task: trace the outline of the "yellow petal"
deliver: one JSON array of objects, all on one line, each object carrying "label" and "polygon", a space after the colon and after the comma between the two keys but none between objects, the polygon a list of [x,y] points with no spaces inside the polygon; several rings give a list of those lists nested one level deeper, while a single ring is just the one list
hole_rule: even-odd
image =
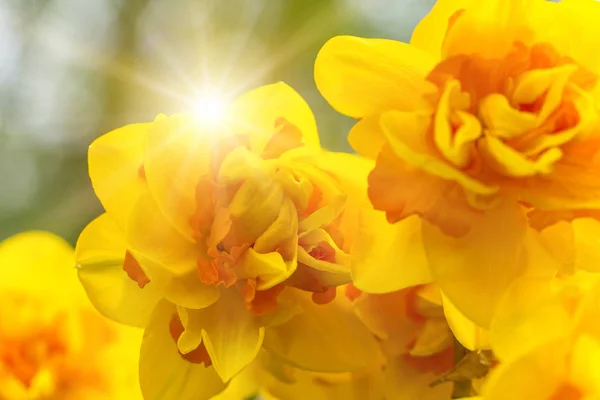
[{"label": "yellow petal", "polygon": [[447,322],[455,337],[460,342],[462,346],[471,351],[486,349],[490,348],[490,331],[477,325],[463,315],[447,297],[443,296],[443,306],[444,312]]},{"label": "yellow petal", "polygon": [[200,280],[197,271],[197,260],[202,255],[199,246],[188,241],[167,221],[157,206],[151,195],[147,193],[141,197],[133,212],[127,235],[127,242],[128,248],[138,261],[151,282],[155,283],[168,299],[180,305],[195,308],[205,307],[213,303],[218,299],[219,293],[216,287],[203,284]]},{"label": "yellow petal", "polygon": [[[332,223],[343,211],[349,194],[344,192],[340,184],[333,179],[324,171],[306,162],[305,165],[297,166],[299,170],[309,178],[312,184],[318,188],[322,195],[318,209],[306,217],[299,221],[299,232],[305,232],[324,227]],[[321,154],[326,157],[324,153]]]},{"label": "yellow petal", "polygon": [[408,300],[408,291],[404,290],[385,294],[372,294],[362,293],[352,304],[353,310],[364,325],[375,335],[380,339],[384,340],[386,344],[386,357],[390,358],[406,354],[406,349],[410,347],[421,330],[421,324],[417,323],[408,314],[409,307]]},{"label": "yellow petal", "polygon": [[410,44],[428,52],[437,59],[441,59],[442,45],[444,40],[450,23],[450,19],[459,11],[469,6],[474,0],[438,0],[430,11],[418,24],[415,28],[411,37]]},{"label": "yellow petal", "polygon": [[225,385],[212,367],[205,368],[203,364],[194,364],[183,359],[178,352],[175,341],[170,335],[169,326],[172,317],[176,311],[174,306],[168,302],[162,301],[157,307],[153,314],[149,324],[145,331],[140,353],[140,385],[145,399],[153,400],[168,399],[195,400],[209,399],[223,390]]},{"label": "yellow petal", "polygon": [[[491,130],[494,137],[504,139],[508,139],[520,136],[534,129],[538,124],[538,119],[534,114],[516,109],[509,101],[506,96],[498,93],[493,93],[482,99],[479,105],[479,115],[486,128]],[[529,102],[533,102],[537,97],[535,97]]]},{"label": "yellow petal", "polygon": [[253,249],[258,252],[261,253],[271,252],[277,250],[280,245],[291,238],[297,236],[298,226],[298,213],[293,203],[289,198],[285,198],[280,209],[276,219],[256,240],[254,243]]},{"label": "yellow petal", "polygon": [[533,233],[528,230],[526,220],[520,206],[510,201],[505,201],[495,209],[486,211],[479,219],[475,221],[468,234],[460,238],[445,236],[436,228],[427,224],[423,228],[423,241],[433,278],[450,300],[465,316],[484,328],[488,328],[499,300],[515,280],[529,271],[533,267],[548,267],[547,274],[552,274],[556,263],[542,248],[539,242],[533,239],[525,245],[526,241]]},{"label": "yellow petal", "polygon": [[[210,400],[227,400],[250,399],[255,398],[264,382],[269,378],[267,372],[263,370],[262,364],[257,361],[255,361],[245,368],[231,380],[224,391]],[[263,396],[259,396],[265,400],[277,400]]]},{"label": "yellow petal", "polygon": [[[447,82],[441,95],[438,105],[437,111],[433,119],[433,140],[436,147],[441,153],[445,159],[458,168],[466,168],[470,162],[475,142],[482,134],[482,128],[481,123],[478,118],[467,112],[462,111],[455,103],[464,101],[465,103],[469,101],[460,90],[460,83],[456,80],[452,80]],[[410,127],[414,129],[413,135],[425,132],[422,126]],[[460,123],[457,129],[453,125]],[[452,118],[455,115],[456,119]]]},{"label": "yellow petal", "polygon": [[491,340],[495,355],[501,360],[519,357],[540,346],[568,336],[573,322],[563,299],[555,290],[553,281],[549,279],[539,279],[523,278],[516,281],[509,289],[499,304],[496,314],[491,326]]},{"label": "yellow petal", "polygon": [[598,317],[600,310],[600,275],[583,272],[579,272],[569,279],[575,284],[575,290],[571,287],[571,293],[566,292],[572,296],[566,300],[581,299],[575,312],[576,331],[594,336],[596,338],[600,338],[600,326],[598,323]]},{"label": "yellow petal", "polygon": [[315,119],[309,106],[297,92],[283,82],[273,84],[263,86],[248,92],[237,99],[232,106],[233,119],[238,123],[234,126],[234,130],[239,129],[239,133],[245,133],[250,135],[251,148],[253,152],[260,154],[275,132],[276,120],[283,118],[301,131],[304,145],[316,149],[320,147]]},{"label": "yellow petal", "polygon": [[230,217],[233,222],[233,226],[238,234],[235,240],[242,243],[254,243],[276,220],[280,214],[284,198],[283,187],[266,175],[257,176],[246,179],[234,196],[229,206]]},{"label": "yellow petal", "polygon": [[600,272],[600,221],[592,218],[579,218],[572,221],[571,225],[574,233],[575,255],[575,270],[579,269],[591,272]]},{"label": "yellow petal", "polygon": [[216,302],[219,298],[219,292],[217,288],[213,286],[208,286],[200,280],[198,272],[194,270],[185,275],[166,278],[161,284],[160,289],[166,299],[180,306],[195,309],[199,309],[204,308]]},{"label": "yellow petal", "polygon": [[[313,269],[313,273],[317,276],[320,282],[327,286],[339,286],[350,282],[350,271],[349,267],[350,261],[350,257],[340,249],[328,233],[322,229],[316,229],[299,235],[299,240],[305,248],[301,247],[298,248],[298,262],[303,264]],[[326,261],[316,259],[309,254],[310,251],[322,243],[326,243],[334,250],[334,261]]]},{"label": "yellow petal", "polygon": [[309,370],[327,372],[341,372],[354,371],[364,367],[376,361],[381,357],[378,345],[370,331],[351,312],[349,305],[343,305],[348,301],[339,294],[334,302],[323,305],[317,305],[312,302],[310,294],[291,288],[287,288],[280,296],[290,296],[294,302],[302,307],[302,312],[281,325],[267,328],[264,347],[293,365]]},{"label": "yellow petal", "polygon": [[151,282],[142,289],[123,270],[124,258],[127,250],[123,232],[111,216],[105,213],[90,223],[82,232],[77,243],[75,255],[78,266],[78,273],[79,279],[92,303],[102,314],[118,322],[134,326],[144,327],[157,303],[161,299],[161,294]]},{"label": "yellow petal", "polygon": [[585,393],[594,393],[597,395],[600,391],[600,370],[596,367],[600,361],[600,345],[599,338],[584,334],[578,337],[575,342],[571,360],[570,372],[571,381]]},{"label": "yellow petal", "polygon": [[552,148],[540,154],[538,158],[534,160],[529,159],[523,154],[515,150],[497,138],[491,136],[487,136],[479,142],[481,150],[489,161],[490,167],[504,176],[519,178],[540,175],[549,175],[553,170],[554,164],[561,159],[563,152],[558,148]]},{"label": "yellow petal", "polygon": [[414,345],[409,352],[410,355],[420,357],[432,355],[443,351],[453,344],[453,340],[454,338],[445,319],[441,318],[428,318],[425,322],[419,335]]},{"label": "yellow petal", "polygon": [[266,290],[280,283],[292,274],[295,269],[296,263],[289,263],[284,260],[279,252],[272,252],[264,254],[259,253],[252,248],[248,248],[244,253],[236,265],[236,274],[239,279],[255,278],[260,277],[259,283],[256,288],[259,290]]},{"label": "yellow petal", "polygon": [[526,72],[521,75],[516,83],[512,99],[517,105],[526,104],[530,104],[543,95],[545,95],[544,101],[538,116],[540,122],[545,121],[560,105],[563,99],[565,89],[569,82],[570,76],[577,71],[577,66],[568,64],[563,66],[539,70],[531,70]]},{"label": "yellow petal", "polygon": [[[307,207],[313,190],[313,186],[309,179],[296,171],[284,169],[282,168],[274,173],[274,179],[281,184],[287,197],[288,197],[293,201],[293,205],[299,210],[305,210]],[[286,207],[285,202],[283,207]]]},{"label": "yellow petal", "polygon": [[260,156],[252,152],[247,147],[241,146],[230,151],[224,158],[220,166],[217,177],[218,182],[224,184],[235,184],[239,183],[243,180],[259,176],[258,179],[263,178],[263,174],[267,173],[264,161]]},{"label": "yellow petal", "polygon": [[178,231],[191,242],[193,233],[189,220],[196,210],[196,187],[201,177],[209,171],[211,146],[213,132],[209,128],[200,126],[197,119],[192,116],[184,115],[177,115],[155,121],[148,129],[147,151],[144,166],[149,189],[154,197],[159,208]]},{"label": "yellow petal", "polygon": [[[589,50],[600,46],[597,21],[600,17],[600,4],[594,1],[577,1],[545,2],[538,1],[543,4],[529,14],[529,26],[535,33],[536,39],[540,42],[551,43],[560,53],[568,55],[591,71],[597,71],[600,65],[600,53]],[[555,26],[552,30],[547,29],[548,26]]]},{"label": "yellow petal", "polygon": [[122,229],[126,228],[129,216],[140,195],[146,190],[146,183],[142,171],[147,134],[150,123],[128,125],[112,131],[96,139],[90,146],[88,152],[88,158],[89,174],[96,194],[107,212],[111,213]]},{"label": "yellow petal", "polygon": [[219,301],[207,308],[197,312],[203,326],[202,339],[209,354],[215,369],[223,381],[228,381],[254,360],[263,343],[264,335],[264,327],[260,326],[258,318],[248,311],[242,298],[234,288],[222,290]]},{"label": "yellow petal", "polygon": [[171,224],[162,213],[153,197],[149,192],[141,196],[132,213],[126,234],[126,241],[131,252],[135,254],[137,260],[142,266],[152,282],[155,275],[161,276],[168,273],[176,276],[180,276],[197,269],[197,260],[201,254],[196,244],[187,241]]},{"label": "yellow petal", "polygon": [[492,371],[483,387],[483,398],[487,400],[506,400],[507,388],[510,388],[511,398],[520,399],[550,399],[566,377],[566,364],[568,345],[567,341],[556,341],[549,344],[541,346],[534,351],[526,354],[522,357],[502,363]]},{"label": "yellow petal", "polygon": [[330,104],[340,113],[357,118],[369,116],[393,109],[404,110],[429,110],[430,106],[423,96],[434,91],[435,87],[424,78],[434,65],[436,59],[415,47],[396,41],[380,39],[366,39],[349,36],[338,36],[328,41],[319,52],[315,64],[315,78],[318,89]]},{"label": "yellow petal", "polygon": [[427,283],[431,281],[431,276],[421,238],[421,219],[417,216],[412,216],[394,224],[388,223],[384,213],[372,210],[366,210],[361,214],[359,230],[356,241],[351,253],[351,262],[353,282],[356,287],[369,293],[384,293],[396,291],[404,288]]},{"label": "yellow petal", "polygon": [[348,135],[348,141],[354,150],[360,154],[371,159],[376,159],[384,144],[385,140],[380,123],[380,119],[379,115],[372,115],[363,118],[353,126]]},{"label": "yellow petal", "polygon": [[201,311],[189,309],[179,306],[176,307],[178,316],[184,329],[177,341],[177,347],[180,352],[184,354],[188,354],[197,348],[202,342],[202,329],[204,321],[201,317]]}]

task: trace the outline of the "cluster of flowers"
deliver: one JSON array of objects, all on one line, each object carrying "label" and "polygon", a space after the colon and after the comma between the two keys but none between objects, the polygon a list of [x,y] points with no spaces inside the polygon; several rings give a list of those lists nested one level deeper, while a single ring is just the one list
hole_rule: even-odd
[{"label": "cluster of flowers", "polygon": [[[600,53],[592,50],[600,41],[600,4],[592,0],[440,0],[416,28],[410,43],[342,36],[327,41],[315,61],[315,79],[320,92],[336,110],[357,120],[348,137],[359,156],[322,150],[312,111],[299,95],[283,82],[261,87],[234,100],[223,119],[215,124],[193,115],[160,116],[153,122],[124,126],[97,139],[89,148],[89,171],[94,189],[106,211],[83,230],[75,251],[79,279],[96,310],[116,322],[144,329],[141,345],[127,331],[109,327],[132,340],[109,340],[96,329],[81,336],[82,326],[91,323],[78,311],[75,325],[65,325],[51,306],[44,321],[4,323],[18,297],[5,299],[3,281],[0,326],[0,398],[45,398],[3,396],[3,390],[41,392],[69,388],[69,399],[79,398],[71,382],[119,382],[115,365],[93,370],[105,354],[102,346],[119,349],[120,358],[139,353],[139,382],[144,399],[243,399],[258,393],[266,399],[447,399],[451,398],[569,400],[600,399],[600,184]],[[61,361],[44,370],[38,353],[14,355],[4,338],[15,332],[36,333],[24,324],[46,324],[34,341],[46,341],[45,356],[60,352]],[[24,270],[5,281],[35,280],[37,289],[51,290],[56,276]],[[8,242],[0,250],[0,256],[21,263],[26,251]],[[91,370],[72,368],[73,357],[83,357]],[[78,337],[73,343],[53,343],[64,337]],[[62,291],[57,300],[80,296]]]}]

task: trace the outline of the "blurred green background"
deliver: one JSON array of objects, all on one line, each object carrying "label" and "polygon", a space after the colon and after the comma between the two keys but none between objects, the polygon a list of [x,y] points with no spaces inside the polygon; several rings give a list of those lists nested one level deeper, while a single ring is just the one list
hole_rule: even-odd
[{"label": "blurred green background", "polygon": [[330,37],[341,34],[408,40],[416,23],[432,7],[433,0],[46,0],[0,0],[0,239],[24,230],[41,229],[54,232],[74,243],[80,230],[103,210],[93,193],[87,173],[86,154],[88,144],[101,134],[125,124],[152,120],[159,113],[171,113],[189,110],[194,95],[206,85],[224,87],[239,93],[266,83],[285,81],[302,94],[314,110],[324,146],[332,150],[350,151],[345,137],[352,121],[335,113],[317,92],[312,76],[313,62],[320,47]]}]

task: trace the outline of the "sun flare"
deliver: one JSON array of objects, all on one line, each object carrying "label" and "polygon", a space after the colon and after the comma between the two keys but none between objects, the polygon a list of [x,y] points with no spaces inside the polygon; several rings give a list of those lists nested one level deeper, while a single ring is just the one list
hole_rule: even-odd
[{"label": "sun flare", "polygon": [[226,116],[229,103],[228,99],[224,96],[220,95],[214,91],[206,91],[198,94],[192,102],[192,113],[200,119],[204,123],[210,126],[216,126],[222,123]]}]

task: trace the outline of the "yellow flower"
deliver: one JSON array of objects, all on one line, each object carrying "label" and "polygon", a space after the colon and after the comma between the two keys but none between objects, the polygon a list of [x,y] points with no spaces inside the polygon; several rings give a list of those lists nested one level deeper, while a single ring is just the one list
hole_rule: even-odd
[{"label": "yellow flower", "polygon": [[27,232],[11,237],[0,244],[0,400],[18,400],[141,399],[137,378],[138,349],[142,333],[132,328],[120,327],[99,315],[89,303],[76,277],[72,248],[60,238],[45,232]]},{"label": "yellow flower", "polygon": [[84,229],[76,246],[80,279],[96,308],[115,321],[147,328],[141,352],[141,387],[146,398],[207,399],[223,390],[225,383],[245,368],[263,347],[302,368],[330,372],[359,370],[378,354],[375,340],[356,318],[339,312],[329,303],[336,297],[335,287],[350,282],[350,251],[354,244],[359,209],[366,203],[366,177],[373,163],[356,156],[326,152],[320,148],[313,114],[300,96],[282,82],[253,90],[234,101],[223,120],[217,124],[192,115],[159,116],[153,123],[129,125],[102,136],[89,147],[89,172],[95,191],[107,212]]},{"label": "yellow flower", "polygon": [[[439,0],[415,30],[410,45],[389,40],[342,36],[331,39],[322,49],[315,64],[316,83],[327,100],[340,112],[360,120],[349,133],[349,141],[359,153],[377,160],[369,179],[369,196],[375,208],[385,211],[389,222],[398,224],[398,235],[421,235],[430,271],[408,273],[405,281],[396,278],[394,288],[389,281],[362,287],[369,292],[399,289],[424,280],[428,272],[456,306],[478,325],[488,327],[499,299],[513,280],[527,274],[553,275],[566,259],[550,260],[547,245],[535,231],[565,220],[600,217],[600,134],[597,102],[600,61],[596,48],[600,3],[590,0],[553,2],[542,0],[508,0],[473,1]],[[582,230],[598,237],[599,224],[595,220]],[[415,216],[421,217],[426,223],[408,222]],[[531,271],[545,265],[545,271]]]},{"label": "yellow flower", "polygon": [[501,364],[493,370],[483,384],[481,395],[484,400],[504,399],[509,391],[511,399],[544,400],[579,400],[600,398],[600,378],[597,366],[600,361],[600,332],[597,317],[600,310],[600,282],[598,277],[582,272],[570,278],[541,281],[523,279],[516,282],[510,289],[500,305],[498,314],[492,325],[492,345]]}]

